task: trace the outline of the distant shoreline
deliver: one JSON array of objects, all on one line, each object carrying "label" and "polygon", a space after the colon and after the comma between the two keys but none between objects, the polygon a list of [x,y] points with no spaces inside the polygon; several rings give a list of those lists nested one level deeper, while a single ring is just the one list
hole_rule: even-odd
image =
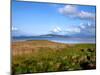
[{"label": "distant shoreline", "polygon": [[90,42],[70,42],[72,43],[68,42],[62,42],[50,40],[12,40],[12,42],[21,42],[34,41],[48,41],[61,44],[96,44],[96,42],[88,43]]}]

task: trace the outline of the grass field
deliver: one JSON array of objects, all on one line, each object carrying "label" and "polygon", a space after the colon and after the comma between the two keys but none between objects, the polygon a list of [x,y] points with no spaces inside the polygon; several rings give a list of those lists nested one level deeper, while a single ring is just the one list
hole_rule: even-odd
[{"label": "grass field", "polygon": [[18,74],[33,73],[48,72],[65,71],[81,70],[85,70],[94,69],[96,68],[96,51],[95,44],[64,44],[52,42],[44,40],[38,40],[32,41],[32,40],[30,41],[16,42],[12,42],[12,75]]}]

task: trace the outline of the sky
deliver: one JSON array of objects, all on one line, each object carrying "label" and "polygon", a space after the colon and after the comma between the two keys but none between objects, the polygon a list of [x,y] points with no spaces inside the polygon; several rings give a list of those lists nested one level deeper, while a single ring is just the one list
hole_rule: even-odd
[{"label": "sky", "polygon": [[19,34],[17,32],[22,33],[20,34],[33,35],[39,35],[53,33],[57,33],[69,35],[78,34],[83,34],[91,36],[94,36],[95,34],[95,30],[96,22],[95,24],[96,18],[95,19],[96,15],[96,7],[94,6],[78,5],[62,4],[47,3],[31,2],[21,2],[13,0],[12,3],[12,32],[16,32],[14,33],[15,35]]}]

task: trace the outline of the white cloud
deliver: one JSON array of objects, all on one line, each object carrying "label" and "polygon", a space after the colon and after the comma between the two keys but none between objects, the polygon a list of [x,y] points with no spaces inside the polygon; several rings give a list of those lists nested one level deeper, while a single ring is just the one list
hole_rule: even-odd
[{"label": "white cloud", "polygon": [[58,9],[59,13],[60,13],[66,16],[71,18],[75,18],[85,20],[95,20],[95,14],[90,12],[82,11],[84,10],[80,11],[77,6],[73,5],[67,5],[63,7]]},{"label": "white cloud", "polygon": [[95,25],[92,23],[81,23],[79,27],[81,31],[79,32],[92,35],[95,35]]},{"label": "white cloud", "polygon": [[56,27],[52,30],[50,31],[52,32],[61,32],[62,31],[60,27]]},{"label": "white cloud", "polygon": [[80,33],[80,28],[76,27],[70,27],[65,30],[65,31],[71,33]]},{"label": "white cloud", "polygon": [[66,6],[58,9],[60,13],[65,14],[75,14],[77,12],[77,8],[73,5],[66,5]]},{"label": "white cloud", "polygon": [[82,19],[90,19],[94,20],[95,19],[95,15],[94,14],[89,12],[82,11],[78,13],[76,17]]},{"label": "white cloud", "polygon": [[87,27],[83,24],[85,23],[80,23],[80,27],[81,29],[85,29]]},{"label": "white cloud", "polygon": [[88,26],[91,26],[92,24],[88,22]]},{"label": "white cloud", "polygon": [[17,31],[19,29],[17,27],[13,27],[12,25],[12,31]]}]

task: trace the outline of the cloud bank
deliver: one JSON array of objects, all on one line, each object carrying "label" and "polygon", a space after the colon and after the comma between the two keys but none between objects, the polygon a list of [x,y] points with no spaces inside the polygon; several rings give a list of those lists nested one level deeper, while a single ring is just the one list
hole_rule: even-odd
[{"label": "cloud bank", "polygon": [[59,27],[58,26],[51,30],[52,33],[62,35],[67,35],[81,37],[95,37],[95,24],[91,23],[81,23],[78,25],[74,25],[66,26],[66,28],[63,28],[63,29]]},{"label": "cloud bank", "polygon": [[80,11],[77,6],[73,5],[67,5],[63,7],[58,9],[59,13],[60,13],[68,17],[77,19],[86,20],[95,20],[95,13],[87,12],[82,10]]}]

